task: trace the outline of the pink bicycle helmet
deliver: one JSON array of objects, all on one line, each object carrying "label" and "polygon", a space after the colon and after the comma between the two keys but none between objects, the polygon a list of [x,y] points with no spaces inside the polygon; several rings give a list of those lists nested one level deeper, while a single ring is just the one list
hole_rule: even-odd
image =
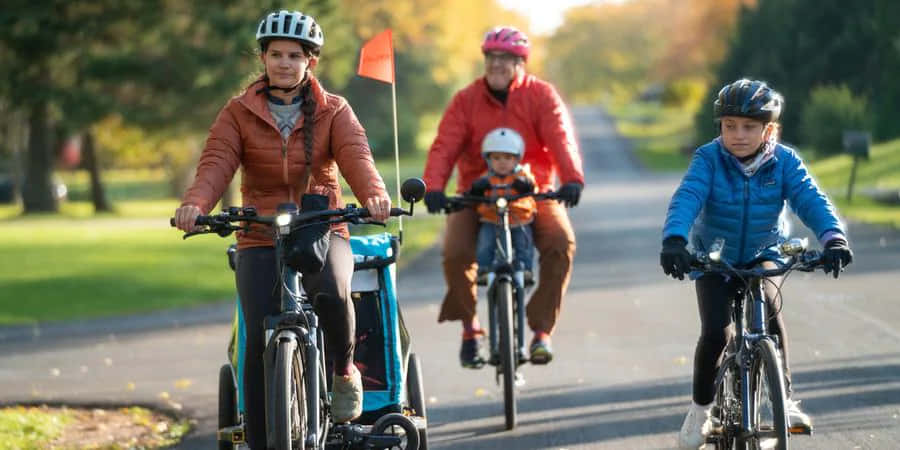
[{"label": "pink bicycle helmet", "polygon": [[490,51],[498,51],[507,52],[521,57],[527,60],[530,49],[530,45],[526,35],[514,27],[510,26],[498,26],[486,33],[481,48],[483,53]]}]

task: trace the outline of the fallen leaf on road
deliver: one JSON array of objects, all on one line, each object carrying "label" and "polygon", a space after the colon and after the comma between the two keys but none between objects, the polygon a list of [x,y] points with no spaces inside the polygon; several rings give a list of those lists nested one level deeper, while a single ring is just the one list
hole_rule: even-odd
[{"label": "fallen leaf on road", "polygon": [[134,391],[136,387],[136,384],[133,382],[128,382],[126,385],[126,390],[130,391]]},{"label": "fallen leaf on road", "polygon": [[170,398],[170,396],[168,392],[164,391],[158,394],[158,397],[164,400],[166,400]]},{"label": "fallen leaf on road", "polygon": [[437,403],[437,398],[435,396],[431,396],[430,398],[429,396],[428,402],[432,404]]},{"label": "fallen leaf on road", "polygon": [[487,395],[487,391],[485,389],[481,388],[477,388],[475,391],[475,396],[478,397],[482,397],[486,395]]},{"label": "fallen leaf on road", "polygon": [[687,357],[682,355],[674,359],[675,364],[680,365],[682,366],[687,364],[688,360],[688,358]]},{"label": "fallen leaf on road", "polygon": [[182,379],[176,380],[174,385],[177,389],[181,389],[183,390],[188,388],[192,385],[192,381],[193,380],[184,378]]},{"label": "fallen leaf on road", "polygon": [[50,370],[52,376],[56,377],[60,376],[61,372],[58,368],[54,368]]},{"label": "fallen leaf on road", "polygon": [[104,362],[106,366],[112,366],[113,362],[111,358],[108,357],[104,359]]}]

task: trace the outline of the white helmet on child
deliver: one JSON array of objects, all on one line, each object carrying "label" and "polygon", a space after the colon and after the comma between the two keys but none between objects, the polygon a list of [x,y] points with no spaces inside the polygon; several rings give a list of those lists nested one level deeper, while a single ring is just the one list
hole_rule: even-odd
[{"label": "white helmet on child", "polygon": [[525,146],[524,140],[518,132],[510,128],[505,128],[501,127],[491,131],[483,138],[481,154],[486,159],[490,153],[504,153],[516,155],[520,159],[523,157]]}]

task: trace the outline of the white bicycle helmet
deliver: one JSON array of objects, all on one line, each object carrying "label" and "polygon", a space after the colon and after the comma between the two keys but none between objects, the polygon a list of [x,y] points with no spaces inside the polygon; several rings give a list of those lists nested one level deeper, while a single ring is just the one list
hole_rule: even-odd
[{"label": "white bicycle helmet", "polygon": [[296,40],[310,44],[318,48],[324,44],[324,36],[320,27],[312,16],[306,15],[298,11],[292,11],[283,10],[270,13],[263,18],[259,25],[256,35],[257,43],[265,39],[287,39]]},{"label": "white bicycle helmet", "polygon": [[504,153],[516,155],[520,160],[524,153],[525,145],[524,141],[520,134],[511,128],[505,128],[501,127],[493,130],[486,134],[482,143],[482,157],[487,158],[489,153]]}]

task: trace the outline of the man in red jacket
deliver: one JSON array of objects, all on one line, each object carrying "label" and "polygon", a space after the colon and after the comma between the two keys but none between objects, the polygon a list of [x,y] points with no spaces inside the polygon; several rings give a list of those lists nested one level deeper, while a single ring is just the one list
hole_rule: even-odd
[{"label": "man in red jacket", "polygon": [[[574,130],[568,111],[553,86],[525,72],[525,65],[529,52],[529,42],[523,33],[513,27],[497,27],[486,34],[482,47],[485,58],[485,76],[476,80],[454,96],[440,123],[437,136],[429,151],[424,177],[429,190],[424,198],[430,213],[440,213],[446,203],[445,187],[455,165],[458,170],[457,192],[465,192],[486,169],[486,164],[480,152],[482,139],[490,131],[499,127],[512,128],[521,134],[527,144],[522,164],[529,164],[541,192],[552,189],[555,177],[559,179],[561,202],[570,208],[578,203],[584,184],[582,165]],[[555,201],[539,201],[534,226],[534,241],[540,255],[539,283],[526,308],[528,324],[535,334],[530,349],[532,363],[545,364],[553,358],[550,340],[570,277],[575,248],[575,236],[565,209]],[[463,340],[460,356],[463,367],[478,368],[485,364],[483,333],[476,316],[476,284],[475,246],[479,222],[474,210],[468,209],[448,216],[443,253],[443,267],[448,290],[443,302],[438,322],[460,320],[463,325]]]}]

